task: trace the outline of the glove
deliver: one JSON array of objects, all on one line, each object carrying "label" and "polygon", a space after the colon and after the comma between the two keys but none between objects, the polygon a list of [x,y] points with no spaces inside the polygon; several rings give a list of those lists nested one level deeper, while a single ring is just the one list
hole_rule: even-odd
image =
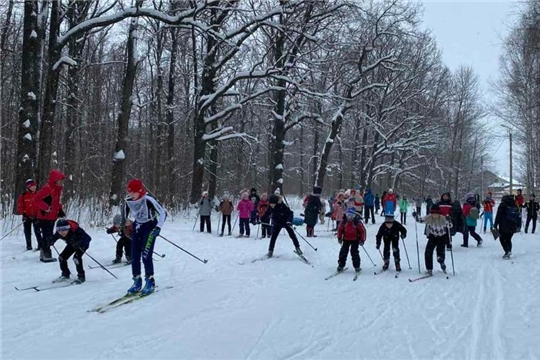
[{"label": "glove", "polygon": [[338,243],[341,244],[343,243],[343,239],[342,238],[338,238]]},{"label": "glove", "polygon": [[67,216],[66,215],[64,211],[62,210],[64,209],[60,209],[58,212],[58,214],[57,214],[59,218],[63,218]]},{"label": "glove", "polygon": [[26,214],[25,212],[22,216],[22,219],[23,223],[27,222],[29,219],[27,215]]},{"label": "glove", "polygon": [[360,246],[364,246],[365,240],[364,241],[362,240],[359,241]]},{"label": "glove", "polygon": [[108,228],[110,229],[106,229],[106,233],[109,234],[111,234],[115,232],[115,229],[113,228]]},{"label": "glove", "polygon": [[400,235],[401,239],[405,239],[406,235],[402,234],[401,233],[401,237]]},{"label": "glove", "polygon": [[380,245],[382,244],[378,243],[376,245],[376,249],[379,250],[380,249]]}]

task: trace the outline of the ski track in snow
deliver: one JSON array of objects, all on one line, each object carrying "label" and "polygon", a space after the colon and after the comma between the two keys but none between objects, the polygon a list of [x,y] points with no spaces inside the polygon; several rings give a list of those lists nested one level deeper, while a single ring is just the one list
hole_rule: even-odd
[{"label": "ski track in snow", "polygon": [[[97,305],[106,303],[123,294],[131,284],[130,266],[111,270],[120,280],[99,269],[90,270],[86,266],[94,264],[90,258],[84,257],[87,281],[82,285],[44,291],[15,291],[14,287],[47,285],[60,274],[58,263],[43,264],[38,261],[39,253],[25,252],[22,231],[15,232],[2,241],[0,253],[2,264],[2,359],[277,359],[288,360],[311,359],[419,359],[480,360],[539,359],[540,314],[536,292],[540,285],[540,272],[537,262],[540,251],[540,234],[518,234],[514,235],[514,260],[503,262],[500,244],[484,233],[484,247],[460,248],[461,234],[454,238],[455,277],[451,275],[450,252],[446,258],[450,279],[436,269],[434,277],[409,284],[407,279],[418,277],[414,223],[408,225],[407,247],[413,269],[409,270],[401,243],[403,273],[395,280],[392,265],[389,274],[372,275],[382,264],[373,240],[379,225],[368,225],[366,249],[378,266],[373,266],[361,249],[363,271],[356,282],[351,281],[355,273],[349,270],[329,280],[323,280],[335,270],[339,246],[324,225],[316,228],[317,238],[307,239],[319,250],[315,253],[299,238],[303,251],[315,268],[303,264],[292,252],[292,243],[287,236],[279,236],[275,251],[277,258],[251,263],[256,258],[266,254],[269,239],[222,237],[192,231],[193,220],[178,219],[163,226],[162,235],[209,262],[205,266],[163,241],[157,241],[155,250],[167,256],[155,262],[157,285],[175,287],[102,314],[86,312]],[[114,256],[115,244],[103,230],[86,228],[93,239],[88,253],[107,265]],[[426,241],[420,224],[418,228],[422,269]],[[73,273],[76,267],[70,258],[69,267]],[[257,234],[257,227],[252,227],[252,235]],[[57,247],[60,252],[64,246],[59,242]],[[298,227],[303,236],[306,228]],[[2,229],[12,226],[6,222]]]}]

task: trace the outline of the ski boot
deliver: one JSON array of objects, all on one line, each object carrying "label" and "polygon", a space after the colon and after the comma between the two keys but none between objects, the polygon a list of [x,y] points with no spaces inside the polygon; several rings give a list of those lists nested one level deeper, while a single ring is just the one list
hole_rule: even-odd
[{"label": "ski boot", "polygon": [[219,236],[219,237],[223,237],[224,235],[224,234],[222,231]]},{"label": "ski boot", "polygon": [[155,281],[153,276],[150,276],[146,278],[145,284],[141,291],[141,296],[145,296],[150,294],[154,292],[155,288]]},{"label": "ski boot", "polygon": [[135,276],[133,279],[134,282],[132,286],[127,290],[127,294],[131,295],[132,294],[139,293],[137,292],[141,291],[142,285],[142,280],[140,276]]},{"label": "ski boot", "polygon": [[401,272],[401,270],[402,270],[400,265],[400,261],[396,261],[395,264],[395,269],[397,272]]},{"label": "ski boot", "polygon": [[79,276],[78,277],[78,278],[70,283],[73,285],[79,285],[84,283],[85,281],[85,277]]},{"label": "ski boot", "polygon": [[27,246],[26,249],[28,251],[33,250],[32,246]]},{"label": "ski boot", "polygon": [[297,254],[299,255],[303,255],[303,253],[301,249],[299,248],[301,247],[296,247],[296,249],[295,249]]},{"label": "ski boot", "polygon": [[444,262],[440,263],[441,270],[445,273],[446,273],[446,268],[447,268]]},{"label": "ski boot", "polygon": [[63,273],[60,277],[52,281],[53,283],[57,283],[69,281],[70,277],[70,275],[69,274],[65,275]]},{"label": "ski boot", "polygon": [[477,247],[481,247],[483,242],[483,240],[479,240],[477,244]]},{"label": "ski boot", "polygon": [[267,254],[268,259],[269,258],[272,258],[273,256],[273,250],[269,250]]},{"label": "ski boot", "polygon": [[360,273],[361,269],[360,267],[356,268],[355,269],[355,273],[358,274]]},{"label": "ski boot", "polygon": [[344,268],[345,267],[339,266],[338,266],[336,270],[338,272],[343,272]]},{"label": "ski boot", "polygon": [[434,275],[433,274],[432,270],[426,270],[425,275],[430,276]]},{"label": "ski boot", "polygon": [[382,269],[384,271],[388,270],[389,266],[389,260],[384,260],[384,263]]},{"label": "ski boot", "polygon": [[117,258],[119,257],[115,258],[112,262],[112,264],[117,264],[121,263],[121,258]]},{"label": "ski boot", "polygon": [[503,256],[502,258],[505,259],[510,259],[511,255],[511,252],[506,252]]}]

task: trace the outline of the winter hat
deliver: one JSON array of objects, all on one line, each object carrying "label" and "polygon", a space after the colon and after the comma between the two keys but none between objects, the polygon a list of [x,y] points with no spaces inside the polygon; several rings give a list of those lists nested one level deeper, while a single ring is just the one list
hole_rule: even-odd
[{"label": "winter hat", "polygon": [[394,220],[394,216],[392,215],[385,215],[385,223],[393,223]]},{"label": "winter hat", "polygon": [[320,195],[322,192],[322,188],[319,186],[314,186],[313,189],[313,194],[318,195]]},{"label": "winter hat", "polygon": [[278,196],[274,194],[270,196],[268,200],[269,204],[277,204],[279,200]]},{"label": "winter hat", "polygon": [[256,193],[257,192],[256,188],[252,187],[250,191],[252,192],[250,193]]},{"label": "winter hat", "polygon": [[203,196],[208,196],[209,192],[208,194],[208,191],[203,191],[202,196],[205,197]]},{"label": "winter hat", "polygon": [[141,180],[135,178],[133,179],[132,179],[128,182],[127,187],[128,192],[132,193],[133,192],[138,192],[141,196],[146,194],[146,189],[145,191],[144,186]]},{"label": "winter hat", "polygon": [[431,207],[430,212],[432,214],[441,214],[441,212],[440,208],[438,204],[435,204]]},{"label": "winter hat", "polygon": [[261,198],[268,197],[267,193],[265,192],[261,194]]},{"label": "winter hat", "polygon": [[347,218],[351,219],[355,217],[356,217],[357,214],[354,208],[349,208],[348,210],[347,208],[346,214]]},{"label": "winter hat", "polygon": [[63,231],[70,230],[70,226],[67,220],[65,219],[59,219],[57,222],[56,227],[56,231],[58,232]]},{"label": "winter hat", "polygon": [[27,188],[28,188],[32,186],[35,186],[36,184],[36,182],[32,179],[28,179],[27,181],[26,179],[25,186]]},{"label": "winter hat", "polygon": [[121,223],[122,218],[120,214],[116,214],[113,218],[113,224],[118,225],[122,224]]},{"label": "winter hat", "polygon": [[391,188],[389,188],[388,191],[388,193],[393,193],[393,189]]}]

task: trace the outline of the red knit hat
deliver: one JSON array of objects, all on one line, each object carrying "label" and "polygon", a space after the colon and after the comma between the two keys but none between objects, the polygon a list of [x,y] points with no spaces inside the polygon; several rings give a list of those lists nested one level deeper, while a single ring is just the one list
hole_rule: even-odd
[{"label": "red knit hat", "polygon": [[135,178],[133,179],[132,179],[128,182],[127,187],[128,192],[132,193],[133,192],[138,192],[141,196],[146,194],[146,189],[145,191],[144,186],[141,180]]}]

